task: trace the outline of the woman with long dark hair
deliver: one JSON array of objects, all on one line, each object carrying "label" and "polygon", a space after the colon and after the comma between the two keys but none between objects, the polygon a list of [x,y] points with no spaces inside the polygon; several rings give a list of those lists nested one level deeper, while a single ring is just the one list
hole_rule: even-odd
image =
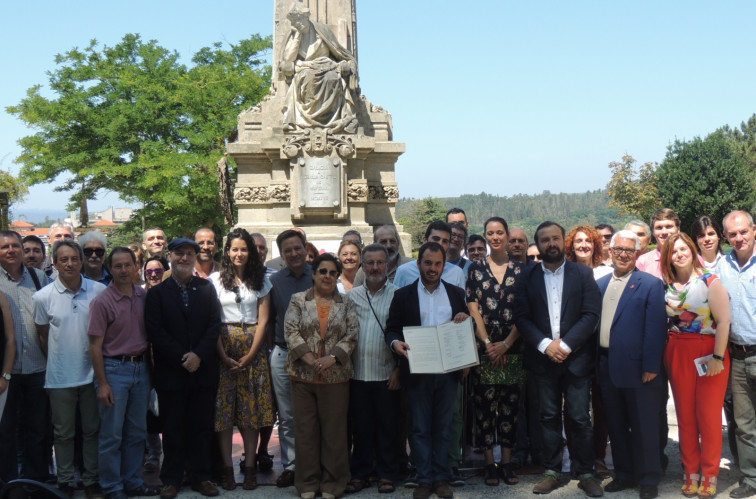
[{"label": "woman with long dark hair", "polygon": [[696,219],[691,226],[691,238],[696,244],[704,265],[707,269],[711,270],[715,269],[719,260],[723,257],[722,242],[724,238],[720,227],[718,223],[708,216],[704,215]]},{"label": "woman with long dark hair", "polygon": [[216,400],[215,429],[218,434],[224,466],[221,485],[226,490],[232,490],[236,488],[232,460],[232,438],[234,425],[238,428],[243,438],[245,455],[245,463],[243,489],[250,490],[257,488],[255,461],[255,455],[259,430],[274,423],[273,401],[269,368],[264,341],[264,335],[269,315],[269,292],[271,287],[260,259],[253,239],[245,229],[237,228],[227,235],[219,273],[211,274],[210,279],[215,287],[220,301],[222,327],[217,349],[221,363],[219,384]]}]

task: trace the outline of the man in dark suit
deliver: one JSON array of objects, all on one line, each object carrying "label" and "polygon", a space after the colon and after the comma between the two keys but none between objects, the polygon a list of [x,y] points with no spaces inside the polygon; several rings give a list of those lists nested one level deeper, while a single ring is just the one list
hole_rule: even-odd
[{"label": "man in dark suit", "polygon": [[210,281],[192,276],[200,246],[189,238],[179,238],[170,242],[168,246],[172,275],[160,285],[150,288],[146,299],[145,322],[148,338],[152,345],[154,357],[154,382],[158,395],[162,420],[166,423],[163,428],[164,460],[160,476],[164,486],[161,493],[161,499],[172,499],[177,495],[183,479],[185,457],[189,459],[193,489],[207,496],[218,496],[218,489],[210,480],[210,449],[213,433],[215,399],[218,380],[218,365],[216,349],[220,325],[220,307],[214,287]]},{"label": "man in dark suit", "polygon": [[456,405],[457,386],[463,370],[442,374],[410,374],[408,363],[409,346],[404,340],[403,328],[411,326],[434,326],[452,321],[463,322],[468,316],[464,290],[440,279],[447,259],[443,247],[435,242],[427,242],[420,248],[417,263],[421,276],[411,284],[397,290],[391,303],[384,336],[392,350],[400,356],[400,376],[407,393],[407,398],[413,426],[413,455],[418,474],[418,485],[413,494],[413,499],[426,499],[434,492],[441,498],[450,498],[454,495],[448,484],[450,473],[448,458],[452,418]]},{"label": "man in dark suit", "polygon": [[641,241],[631,230],[621,230],[611,238],[610,251],[614,267],[613,274],[605,276],[598,281],[603,299],[599,335],[599,351],[597,371],[611,442],[616,477],[604,487],[607,492],[617,492],[640,482],[640,499],[653,499],[659,494],[657,489],[661,476],[661,461],[658,449],[659,421],[658,417],[664,386],[662,363],[667,333],[663,282],[651,275],[636,269],[635,263],[640,253]]},{"label": "man in dark suit", "polygon": [[593,436],[589,411],[591,376],[595,365],[596,329],[601,305],[601,297],[590,268],[566,260],[564,255],[565,231],[559,224],[547,221],[538,226],[535,237],[543,263],[527,268],[515,291],[515,322],[526,343],[524,363],[538,386],[540,412],[544,449],[544,464],[547,469],[542,480],[534,486],[533,493],[548,494],[558,486],[562,465],[562,400],[565,400],[572,427],[573,445],[572,449],[573,471],[580,478],[579,486],[591,497],[600,497],[604,492],[594,474]]}]

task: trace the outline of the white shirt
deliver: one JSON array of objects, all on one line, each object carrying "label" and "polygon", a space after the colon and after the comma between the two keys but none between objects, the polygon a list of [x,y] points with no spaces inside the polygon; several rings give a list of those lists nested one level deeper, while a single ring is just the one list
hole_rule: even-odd
[{"label": "white shirt", "polygon": [[74,293],[63,285],[59,278],[52,283],[34,294],[32,298],[34,305],[34,323],[40,325],[49,325],[47,365],[45,384],[45,388],[67,388],[85,385],[93,382],[93,371],[89,349],[88,325],[89,319],[89,308],[92,300],[107,288],[104,285],[91,280],[82,278],[80,289]]},{"label": "white shirt", "polygon": [[452,318],[452,310],[448,295],[443,284],[441,282],[433,292],[428,291],[419,279],[418,286],[419,308],[420,312],[421,326],[435,326],[449,322]]},{"label": "white shirt", "polygon": [[[541,263],[544,274],[544,280],[546,291],[550,320],[552,339],[560,339],[561,306],[566,260],[553,272]],[[539,343],[538,348],[541,353],[545,353],[546,349],[552,340],[546,338]],[[570,347],[563,342],[559,343],[566,352],[571,352]]]},{"label": "white shirt", "polygon": [[258,291],[249,288],[243,284],[239,287],[239,294],[241,301],[237,303],[237,294],[232,290],[226,290],[221,283],[220,272],[210,274],[209,278],[216,290],[221,306],[221,321],[224,323],[242,323],[252,325],[257,324],[258,320],[258,300],[268,294],[272,287],[267,275],[264,279],[262,289]]}]

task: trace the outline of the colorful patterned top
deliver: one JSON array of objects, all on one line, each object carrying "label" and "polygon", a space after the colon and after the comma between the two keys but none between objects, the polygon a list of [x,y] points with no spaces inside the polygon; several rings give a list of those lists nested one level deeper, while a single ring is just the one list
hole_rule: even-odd
[{"label": "colorful patterned top", "polygon": [[695,271],[696,275],[679,291],[670,283],[667,287],[665,297],[667,314],[670,321],[669,331],[688,333],[694,333],[714,335],[716,331],[716,323],[710,309],[708,299],[709,287],[718,277],[707,269]]}]

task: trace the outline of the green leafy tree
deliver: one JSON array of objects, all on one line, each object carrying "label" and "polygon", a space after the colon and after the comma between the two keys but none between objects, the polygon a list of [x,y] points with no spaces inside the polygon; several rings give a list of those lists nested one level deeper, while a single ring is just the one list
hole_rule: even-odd
[{"label": "green leafy tree", "polygon": [[406,213],[398,219],[398,222],[404,226],[404,230],[411,235],[412,245],[412,251],[417,250],[422,243],[422,240],[428,225],[435,220],[445,220],[446,209],[436,198],[428,197],[421,200],[414,200],[408,208]]},{"label": "green leafy tree", "polygon": [[94,39],[83,51],[76,48],[56,57],[56,68],[48,73],[50,89],[56,98],[44,98],[41,85],[30,88],[21,103],[6,109],[38,132],[19,141],[23,151],[16,161],[21,164],[21,176],[31,184],[46,183],[65,178],[58,190],[71,191],[71,208],[80,207],[86,214],[86,201],[96,199],[98,192],[105,190],[118,192],[123,200],[143,206],[128,226],[160,225],[171,235],[186,234],[201,225],[222,224],[216,163],[225,153],[225,141],[234,137],[237,113],[262,99],[270,85],[270,68],[264,65],[263,56],[271,48],[271,39],[254,36],[226,49],[220,44],[201,49],[192,60],[193,66],[188,68],[178,62],[179,54],[159,46],[155,41],[144,42],[138,35],[128,34],[116,46],[100,48]]},{"label": "green leafy tree", "polygon": [[5,170],[0,169],[0,189],[7,190],[8,192],[9,203],[10,207],[14,203],[22,201],[28,192],[28,188],[21,180]]},{"label": "green leafy tree", "polygon": [[727,125],[721,129],[725,134],[727,138],[731,141],[734,148],[747,163],[752,170],[756,171],[756,114],[753,114],[746,122],[742,122],[738,128],[731,128]]},{"label": "green leafy tree", "polygon": [[610,162],[609,167],[612,172],[611,180],[607,185],[607,193],[609,197],[609,206],[616,207],[621,215],[636,216],[646,220],[660,207],[659,194],[657,187],[657,176],[656,167],[653,163],[648,162],[636,168],[636,161],[631,155],[624,155],[621,161]]},{"label": "green leafy tree", "polygon": [[680,217],[682,230],[687,231],[696,217],[707,214],[716,220],[721,220],[729,211],[738,209],[750,211],[754,202],[754,173],[723,131],[719,130],[702,139],[697,137],[690,141],[677,140],[668,147],[666,157],[657,170],[659,196],[662,204],[674,209]]}]

